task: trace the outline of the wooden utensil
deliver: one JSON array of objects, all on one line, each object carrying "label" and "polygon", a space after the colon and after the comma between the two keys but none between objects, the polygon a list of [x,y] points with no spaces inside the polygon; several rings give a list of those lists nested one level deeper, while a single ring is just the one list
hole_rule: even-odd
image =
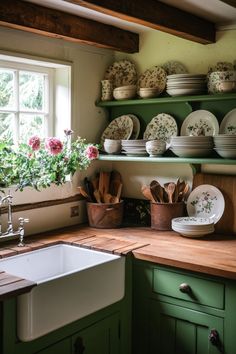
[{"label": "wooden utensil", "polygon": [[155,180],[153,180],[152,182],[151,180],[150,186],[151,192],[156,202],[160,202],[162,203],[164,202],[163,195],[163,189],[159,182]]},{"label": "wooden utensil", "polygon": [[144,185],[141,187],[141,191],[145,198],[153,202],[156,202],[152,194],[150,187],[146,185]]},{"label": "wooden utensil", "polygon": [[102,203],[100,192],[97,188],[94,192],[94,196],[97,202],[98,203]]},{"label": "wooden utensil", "polygon": [[114,170],[111,172],[110,179],[110,184],[109,191],[112,195],[116,196],[118,192],[119,186],[122,182],[122,178],[120,173],[118,171]]},{"label": "wooden utensil", "polygon": [[171,182],[170,182],[167,187],[166,191],[168,195],[168,197],[169,203],[173,203],[173,194],[174,196],[176,186],[175,183]]},{"label": "wooden utensil", "polygon": [[78,188],[79,194],[80,194],[84,197],[89,201],[91,201],[91,198],[84,189],[83,187],[79,186]]}]

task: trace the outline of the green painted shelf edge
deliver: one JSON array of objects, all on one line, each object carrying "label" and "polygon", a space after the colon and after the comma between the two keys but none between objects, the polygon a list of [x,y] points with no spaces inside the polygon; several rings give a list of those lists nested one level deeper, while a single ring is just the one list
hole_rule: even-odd
[{"label": "green painted shelf edge", "polygon": [[177,102],[185,102],[208,101],[229,100],[236,99],[236,93],[231,93],[225,94],[218,93],[220,94],[210,95],[206,95],[188,96],[164,97],[145,99],[135,99],[129,100],[107,101],[100,101],[96,102],[96,106],[103,107],[123,106],[138,105],[145,105],[166,103]]},{"label": "green painted shelf edge", "polygon": [[169,157],[139,157],[116,155],[104,155],[100,154],[99,159],[100,161],[121,162],[137,162],[158,163],[173,163],[202,164],[215,164],[232,165],[236,165],[236,159],[211,158],[191,158]]}]

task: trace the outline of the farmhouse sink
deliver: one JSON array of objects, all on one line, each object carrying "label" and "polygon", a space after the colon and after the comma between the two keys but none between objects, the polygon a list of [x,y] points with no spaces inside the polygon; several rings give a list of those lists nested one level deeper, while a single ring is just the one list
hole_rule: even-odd
[{"label": "farmhouse sink", "polygon": [[122,299],[124,295],[125,269],[125,261],[124,257],[109,254],[81,248],[74,246],[60,244],[0,260],[0,269],[17,276],[36,282],[37,286],[32,289],[30,293],[18,296],[17,301],[17,333],[20,340],[25,341],[30,341],[74,321],[79,319]]}]

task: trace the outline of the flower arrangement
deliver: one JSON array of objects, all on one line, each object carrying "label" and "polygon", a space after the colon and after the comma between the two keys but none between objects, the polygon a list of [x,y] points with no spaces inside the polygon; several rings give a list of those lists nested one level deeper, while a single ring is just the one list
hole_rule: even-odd
[{"label": "flower arrangement", "polygon": [[82,170],[88,168],[92,160],[99,157],[98,146],[86,143],[86,140],[79,137],[73,142],[71,142],[72,130],[64,129],[65,137],[64,142],[55,137],[50,137],[42,140],[37,136],[30,137],[28,144],[21,143],[16,146],[11,141],[7,140],[0,141],[0,187],[5,188],[13,185],[17,185],[17,189],[22,191],[25,187],[30,186],[38,190],[48,187],[52,184],[60,185],[66,182],[66,177],[75,173],[77,169]]}]

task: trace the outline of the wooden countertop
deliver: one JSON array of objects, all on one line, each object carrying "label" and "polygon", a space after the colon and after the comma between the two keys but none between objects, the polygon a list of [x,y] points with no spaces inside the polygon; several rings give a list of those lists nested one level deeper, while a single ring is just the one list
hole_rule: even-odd
[{"label": "wooden countertop", "polygon": [[[212,235],[198,239],[192,239],[183,237],[172,231],[158,231],[143,227],[129,227],[117,229],[97,229],[82,225],[79,225],[71,227],[28,237],[25,241],[27,246],[20,248],[16,246],[16,240],[3,244],[0,250],[0,258],[2,258],[60,243],[70,244],[92,249],[108,252],[120,255],[125,255],[132,253],[135,258],[160,264],[213,275],[236,280],[236,236],[218,235]],[[5,273],[0,273],[0,300],[26,292],[30,291],[36,284],[27,280],[17,278]]]}]

